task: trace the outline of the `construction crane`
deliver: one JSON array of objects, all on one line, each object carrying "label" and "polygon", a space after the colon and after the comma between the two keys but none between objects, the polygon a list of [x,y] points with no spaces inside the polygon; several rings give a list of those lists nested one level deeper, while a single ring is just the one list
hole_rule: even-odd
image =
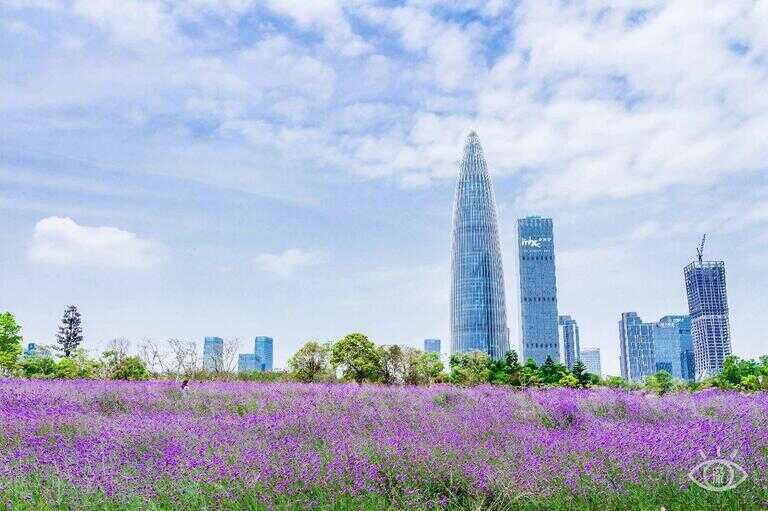
[{"label": "construction crane", "polygon": [[698,260],[701,265],[703,261],[703,252],[706,240],[706,233],[705,233],[702,238],[700,245],[697,249]]}]

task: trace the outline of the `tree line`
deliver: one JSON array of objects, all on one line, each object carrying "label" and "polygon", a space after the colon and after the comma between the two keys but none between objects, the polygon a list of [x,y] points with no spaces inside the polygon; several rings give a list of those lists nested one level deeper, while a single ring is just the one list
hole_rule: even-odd
[{"label": "tree line", "polygon": [[0,374],[33,378],[99,379],[144,380],[152,378],[217,379],[264,381],[343,382],[414,385],[446,383],[462,386],[494,384],[516,387],[559,387],[580,388],[606,386],[630,390],[649,389],[661,394],[684,390],[694,391],[711,387],[751,391],[768,390],[768,355],[756,360],[745,360],[732,356],[726,359],[722,373],[703,381],[681,382],[662,370],[641,383],[628,381],[616,376],[601,377],[588,372],[580,360],[570,370],[564,365],[549,358],[539,366],[532,358],[522,363],[513,349],[498,360],[493,360],[486,353],[478,351],[452,354],[447,368],[438,354],[398,345],[377,345],[363,333],[352,333],[335,342],[308,341],[289,359],[287,371],[237,373],[237,361],[240,345],[238,338],[227,339],[221,352],[207,369],[203,367],[198,343],[174,338],[163,344],[146,338],[138,345],[138,354],[130,354],[131,344],[126,338],[114,338],[98,358],[89,357],[82,347],[83,338],[82,319],[76,306],[68,306],[64,313],[56,335],[56,345],[39,346],[34,353],[23,353],[21,327],[10,312],[0,312]]}]

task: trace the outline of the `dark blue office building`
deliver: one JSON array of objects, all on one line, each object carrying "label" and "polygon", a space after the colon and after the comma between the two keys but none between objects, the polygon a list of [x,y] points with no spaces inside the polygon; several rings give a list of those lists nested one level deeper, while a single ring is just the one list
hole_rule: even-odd
[{"label": "dark blue office building", "polygon": [[553,226],[552,219],[533,216],[517,220],[518,244],[518,278],[520,306],[520,339],[523,361],[532,358],[538,363],[543,364],[549,356],[557,363],[560,359],[557,295]]}]

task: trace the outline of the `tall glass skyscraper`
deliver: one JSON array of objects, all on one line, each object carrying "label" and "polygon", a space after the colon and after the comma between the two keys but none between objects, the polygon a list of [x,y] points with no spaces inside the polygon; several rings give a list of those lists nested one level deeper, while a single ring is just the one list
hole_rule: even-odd
[{"label": "tall glass skyscraper", "polygon": [[620,357],[621,373],[623,378],[630,381],[641,381],[655,373],[656,368],[653,339],[653,324],[644,322],[635,312],[622,313],[619,323],[620,343]]},{"label": "tall glass skyscraper", "polygon": [[584,364],[587,372],[601,376],[602,376],[601,369],[601,357],[599,348],[585,348],[580,352],[580,359]]},{"label": "tall glass skyscraper", "polygon": [[533,358],[537,363],[543,364],[549,356],[556,363],[560,358],[554,243],[552,219],[533,216],[517,220],[518,242],[518,262],[520,329],[522,360]]},{"label": "tall glass skyscraper", "polygon": [[506,311],[504,278],[497,222],[497,212],[492,182],[477,134],[473,131],[468,135],[459,169],[454,205],[452,241],[451,330],[451,353],[479,350],[496,359],[503,357],[509,347]]},{"label": "tall glass skyscraper", "polygon": [[695,361],[696,380],[716,375],[722,370],[724,359],[731,354],[731,347],[728,304],[726,284],[725,265],[723,261],[705,261],[699,260],[691,263],[684,268],[685,279],[689,311],[692,321]]},{"label": "tall glass skyscraper", "polygon": [[429,352],[441,354],[441,339],[424,339],[424,352],[431,353]]},{"label": "tall glass skyscraper", "polygon": [[224,340],[218,337],[204,337],[203,358],[203,365],[206,371],[213,372],[218,372],[223,371],[223,356]]},{"label": "tall glass skyscraper", "polygon": [[238,361],[238,372],[243,373],[254,372],[258,370],[258,357],[254,354],[240,354]]},{"label": "tall glass skyscraper", "polygon": [[580,349],[579,328],[577,322],[569,316],[558,316],[559,343],[562,350],[562,360],[569,370],[572,370],[577,361],[580,359]]},{"label": "tall glass skyscraper", "polygon": [[653,324],[652,336],[653,340],[656,371],[664,370],[668,372],[675,378],[687,380],[693,380],[695,376],[694,371],[694,363],[690,316],[684,315],[671,315],[662,317],[658,322]]},{"label": "tall glass skyscraper", "polygon": [[257,362],[259,371],[273,371],[273,340],[271,337],[261,336],[257,336],[255,339],[255,354],[258,360]]}]

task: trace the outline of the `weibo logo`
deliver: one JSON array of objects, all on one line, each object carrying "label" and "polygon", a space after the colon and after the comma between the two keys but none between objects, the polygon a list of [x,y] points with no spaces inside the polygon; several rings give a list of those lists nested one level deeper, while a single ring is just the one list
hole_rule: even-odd
[{"label": "weibo logo", "polygon": [[732,452],[729,460],[722,458],[719,446],[717,452],[717,458],[709,460],[703,451],[698,451],[703,461],[696,465],[688,474],[689,478],[693,482],[702,488],[710,491],[719,492],[724,492],[736,488],[746,480],[748,476],[743,467],[733,461],[737,455],[737,451]]}]

